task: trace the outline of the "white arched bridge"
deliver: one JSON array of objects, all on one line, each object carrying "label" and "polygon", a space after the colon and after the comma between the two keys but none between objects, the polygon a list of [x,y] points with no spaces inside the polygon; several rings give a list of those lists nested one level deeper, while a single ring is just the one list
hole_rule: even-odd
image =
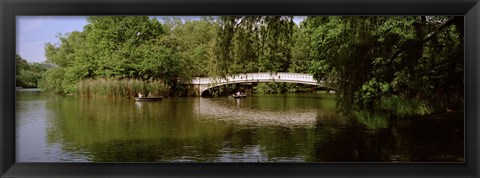
[{"label": "white arched bridge", "polygon": [[194,85],[200,95],[205,91],[211,88],[229,84],[248,83],[262,83],[273,82],[296,83],[303,84],[320,86],[326,88],[335,90],[333,83],[324,81],[322,80],[318,81],[313,78],[313,75],[308,74],[296,73],[276,72],[278,73],[254,73],[238,74],[229,76],[224,78],[206,77],[198,77],[194,78],[191,82],[186,84]]}]

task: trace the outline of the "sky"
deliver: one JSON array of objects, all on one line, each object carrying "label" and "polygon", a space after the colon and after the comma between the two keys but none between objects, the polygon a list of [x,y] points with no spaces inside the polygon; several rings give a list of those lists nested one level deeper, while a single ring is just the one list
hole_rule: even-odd
[{"label": "sky", "polygon": [[16,53],[29,62],[43,62],[47,59],[45,57],[44,44],[49,43],[59,43],[57,36],[59,33],[64,34],[74,31],[83,31],[83,28],[87,23],[86,17],[74,16],[65,16],[61,17],[57,16],[17,16],[16,21]]},{"label": "sky", "polygon": [[[59,44],[58,33],[63,35],[75,31],[83,31],[83,27],[87,24],[86,16],[17,16],[16,21],[16,53],[20,55],[24,59],[31,63],[34,62],[40,63],[46,61],[44,46],[46,43]],[[306,17],[294,17],[294,22],[298,24]],[[181,16],[182,19],[197,19],[200,17],[188,16]],[[160,20],[161,16],[156,18]]]}]

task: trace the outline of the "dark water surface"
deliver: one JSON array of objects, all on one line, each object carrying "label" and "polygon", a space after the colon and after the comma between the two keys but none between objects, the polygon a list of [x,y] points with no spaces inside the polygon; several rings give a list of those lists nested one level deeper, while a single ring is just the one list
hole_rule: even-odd
[{"label": "dark water surface", "polygon": [[159,102],[138,102],[126,99],[109,100],[105,99],[85,99],[48,95],[38,91],[30,91],[18,90],[17,94],[16,111],[17,162],[359,162],[395,162],[399,161],[416,162],[464,162],[463,112],[452,112],[434,116],[409,119],[396,119],[380,114],[374,115],[366,114],[357,118],[347,118],[336,112],[335,96],[323,94],[256,95],[243,99],[221,98],[179,98],[165,99]]}]

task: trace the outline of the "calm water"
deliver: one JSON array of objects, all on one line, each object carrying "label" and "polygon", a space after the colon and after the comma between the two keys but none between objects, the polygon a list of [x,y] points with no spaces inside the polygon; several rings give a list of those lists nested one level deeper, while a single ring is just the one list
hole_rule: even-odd
[{"label": "calm water", "polygon": [[16,113],[17,151],[17,161],[22,162],[341,162],[364,161],[370,162],[385,161],[391,162],[404,161],[427,162],[436,161],[463,162],[463,113],[447,113],[431,119],[394,119],[384,115],[365,115],[359,118],[347,118],[336,112],[335,95],[317,94],[257,95],[243,99],[221,98],[181,98],[165,99],[159,102],[136,102],[132,100],[81,99],[69,97],[46,95],[39,91],[17,91]]}]

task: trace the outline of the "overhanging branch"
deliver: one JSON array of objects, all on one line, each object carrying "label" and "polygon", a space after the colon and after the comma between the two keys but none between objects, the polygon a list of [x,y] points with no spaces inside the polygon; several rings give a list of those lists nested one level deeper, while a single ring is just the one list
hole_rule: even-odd
[{"label": "overhanging branch", "polygon": [[[422,45],[428,42],[438,35],[439,33],[451,25],[455,23],[454,19],[452,19],[448,21],[439,28],[432,34],[426,38],[421,41],[421,43]],[[401,48],[393,55],[391,59],[393,60],[404,51],[407,47],[406,43],[405,45],[404,43]]]}]

